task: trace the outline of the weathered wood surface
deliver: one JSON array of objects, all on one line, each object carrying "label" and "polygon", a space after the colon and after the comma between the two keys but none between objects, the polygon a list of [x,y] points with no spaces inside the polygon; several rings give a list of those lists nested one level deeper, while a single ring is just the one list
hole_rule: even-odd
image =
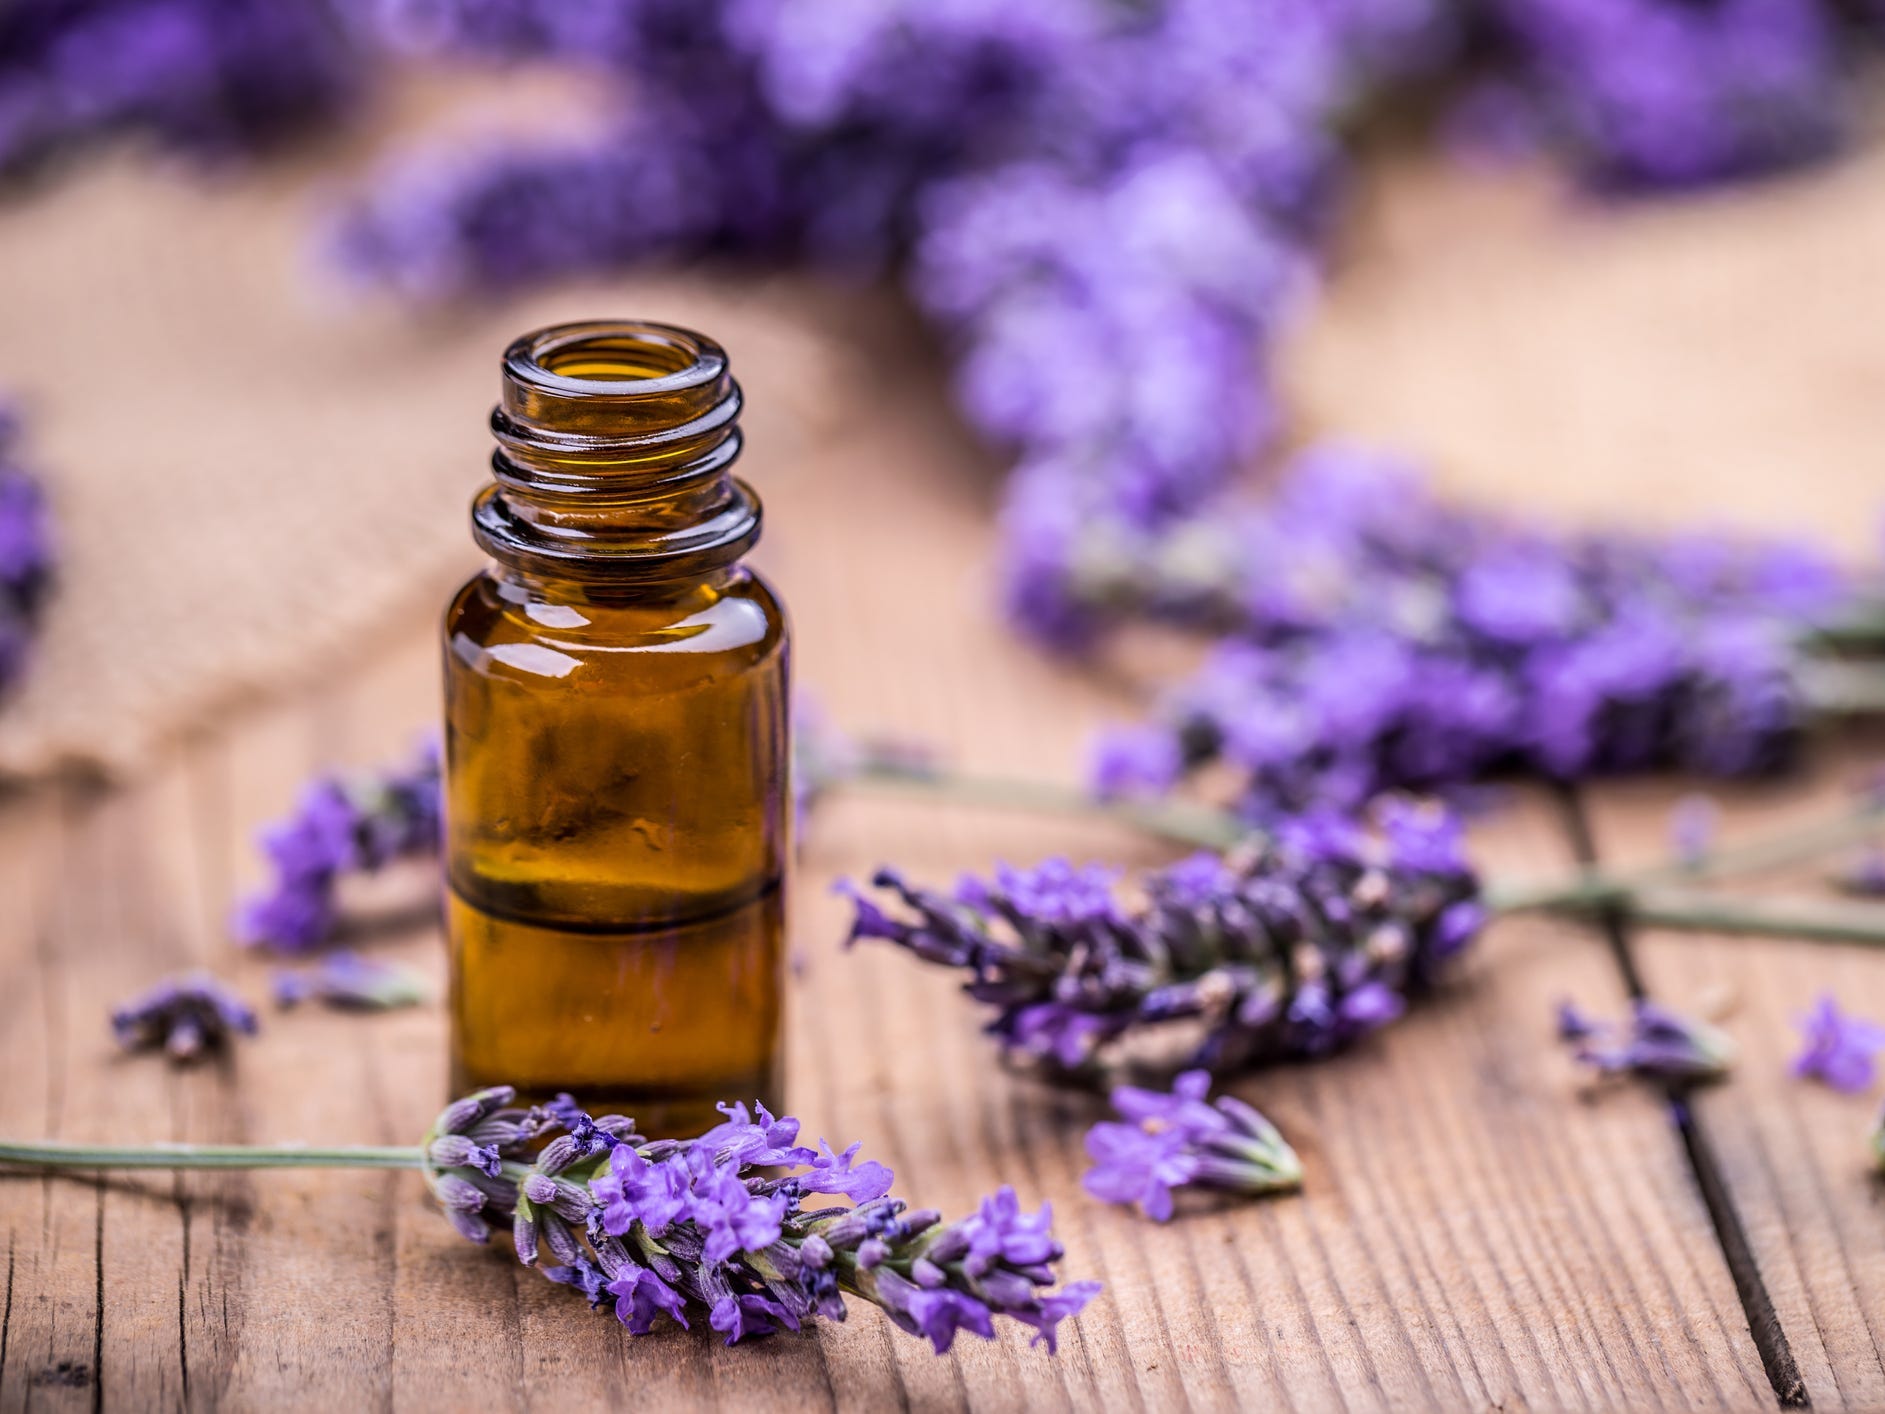
[{"label": "weathered wood surface", "polygon": [[[866,1309],[812,1336],[728,1351],[706,1331],[633,1340],[570,1294],[451,1234],[410,1174],[305,1172],[86,1179],[0,1176],[6,1271],[0,1305],[0,1411],[58,1408],[674,1408],[1734,1409],[1772,1408],[1776,1397],[1687,1156],[1656,1096],[1624,1086],[1589,1101],[1550,1037],[1559,997],[1616,1009],[1625,995],[1614,960],[1592,934],[1537,921],[1498,925],[1456,986],[1366,1046],[1331,1063],[1259,1074],[1240,1087],[1296,1141],[1308,1169],[1302,1196],[1193,1213],[1159,1228],[1080,1196],[1080,1135],[1096,1109],[1001,1070],[949,980],[884,951],[839,952],[844,911],[827,884],[888,859],[925,878],[1063,851],[1146,864],[1157,849],[1102,827],[963,814],[920,803],[842,799],[810,831],[795,902],[790,1101],[814,1133],[864,1141],[922,1201],[958,1210],[1001,1181],[1056,1205],[1073,1273],[1107,1285],[1052,1361],[1013,1335],[937,1359]],[[366,1019],[305,1010],[276,1016],[231,1060],[184,1072],[112,1054],[106,1006],[166,971],[203,962],[261,997],[268,967],[223,941],[229,903],[259,872],[249,837],[317,766],[373,762],[401,750],[434,713],[432,625],[415,618],[337,667],[324,687],[205,729],[136,786],[108,793],[48,787],[0,805],[0,1133],[86,1140],[406,1142],[442,1099],[442,1016],[436,1007]],[[1124,695],[1043,660],[1003,634],[989,605],[991,465],[947,418],[934,374],[897,329],[857,332],[887,350],[847,397],[831,446],[788,466],[750,459],[772,511],[766,561],[796,613],[802,677],[840,722],[927,738],[975,766],[1072,778],[1089,729],[1128,707]],[[1673,1002],[1723,979],[1739,994],[1740,1077],[1702,1103],[1727,1184],[1814,1406],[1864,1408],[1885,1403],[1885,1215],[1856,1148],[1869,1105],[1794,1085],[1782,1075],[1792,1015],[1822,985],[1885,1015],[1885,957],[1798,945],[1649,937],[1636,944],[1654,989]],[[1486,869],[1537,876],[1571,862],[1558,810],[1527,798],[1477,834]],[[1672,787],[1593,791],[1600,846],[1620,857],[1657,851]],[[439,938],[423,928],[371,944],[440,975]],[[1731,829],[1829,790],[1738,796]]]}]

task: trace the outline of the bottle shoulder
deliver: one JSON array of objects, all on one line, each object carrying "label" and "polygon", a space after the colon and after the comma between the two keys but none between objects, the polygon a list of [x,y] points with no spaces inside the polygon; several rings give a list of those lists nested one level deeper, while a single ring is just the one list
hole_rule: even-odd
[{"label": "bottle shoulder", "polygon": [[448,605],[443,624],[448,659],[486,673],[558,678],[607,675],[619,669],[657,676],[744,671],[785,653],[790,630],[779,598],[763,579],[742,567],[710,584],[694,586],[669,596],[639,596],[619,600],[544,591],[485,570],[467,582]]}]

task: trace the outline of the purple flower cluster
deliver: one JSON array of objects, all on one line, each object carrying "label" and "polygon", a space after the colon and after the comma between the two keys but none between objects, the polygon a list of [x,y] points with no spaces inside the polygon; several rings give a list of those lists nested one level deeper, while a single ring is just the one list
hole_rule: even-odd
[{"label": "purple flower cluster", "polygon": [[1559,1006],[1558,1037],[1572,1047],[1575,1060],[1605,1075],[1633,1074],[1680,1083],[1693,1083],[1716,1079],[1725,1075],[1735,1056],[1735,1046],[1723,1032],[1704,1022],[1683,1016],[1647,999],[1635,1000],[1627,1024],[1590,1019],[1567,1000]]},{"label": "purple flower cluster", "polygon": [[428,743],[406,767],[351,778],[321,777],[305,787],[293,815],[264,829],[258,838],[275,876],[269,886],[239,904],[232,927],[239,942],[293,952],[314,948],[331,936],[338,922],[336,888],[344,875],[379,870],[397,858],[436,856],[441,844],[440,756],[436,743]]},{"label": "purple flower cluster", "polygon": [[1514,68],[1537,94],[1542,115],[1599,184],[1662,189],[1735,178],[1789,166],[1830,152],[1842,136],[1848,119],[1839,15],[1820,0],[1728,0],[1697,6],[1661,0],[1492,0],[1491,15],[1514,51]]},{"label": "purple flower cluster", "polygon": [[147,135],[169,147],[207,158],[250,150],[338,112],[357,93],[364,52],[348,0],[15,0],[0,9],[0,176],[16,172],[89,139],[126,130]]},{"label": "purple flower cluster", "polygon": [[1124,1085],[1113,1089],[1110,1102],[1125,1122],[1102,1122],[1091,1127],[1085,1145],[1094,1166],[1082,1179],[1087,1192],[1107,1202],[1138,1205],[1147,1217],[1164,1222],[1174,1214],[1173,1189],[1190,1185],[1252,1195],[1299,1188],[1303,1174],[1298,1156],[1272,1124],[1252,1107],[1231,1095],[1207,1101],[1211,1078],[1206,1071],[1190,1071],[1177,1076],[1170,1094]]},{"label": "purple flower cluster", "polygon": [[341,219],[337,250],[345,267],[391,289],[437,297],[683,253],[722,251],[840,261],[855,271],[905,261],[908,285],[953,346],[962,408],[974,424],[1023,463],[1015,496],[1154,516],[1197,502],[1261,446],[1277,422],[1264,351],[1308,274],[1342,159],[1332,125],[1361,99],[1371,78],[1434,67],[1453,51],[1456,24],[1438,0],[1176,0],[1135,8],[1082,0],[845,3],[841,0],[654,0],[622,6],[568,6],[545,0],[411,0],[388,7],[389,30],[401,46],[510,58],[545,55],[621,73],[632,99],[590,140],[413,158]]},{"label": "purple flower cluster", "polygon": [[1885,1049],[1885,1026],[1841,1011],[1831,994],[1822,994],[1809,1012],[1798,1019],[1804,1045],[1791,1067],[1796,1077],[1817,1079],[1835,1089],[1849,1093],[1860,1093],[1870,1088],[1876,1075],[1878,1053]]},{"label": "purple flower cluster", "polygon": [[52,564],[49,515],[39,483],[18,460],[17,446],[22,430],[20,417],[10,405],[0,400],[0,689],[13,682],[22,670],[39,615]]},{"label": "purple flower cluster", "polygon": [[[900,1327],[946,1352],[960,1330],[992,1339],[998,1315],[1031,1327],[1052,1352],[1059,1322],[1077,1313],[1099,1290],[1097,1283],[1075,1282],[1052,1291],[1063,1250],[1052,1234],[1049,1209],[1029,1216],[1006,1186],[954,1225],[889,1196],[892,1172],[875,1161],[858,1161],[856,1144],[839,1153],[798,1144],[799,1121],[724,1105],[725,1122],[688,1141],[649,1141],[623,1116],[590,1117],[566,1095],[547,1107],[515,1108],[507,1087],[478,1092],[447,1107],[425,1139],[428,1184],[455,1228],[474,1241],[488,1241],[494,1219],[508,1219],[518,1259],[612,1311],[633,1335],[647,1334],[663,1314],[685,1328],[702,1315],[729,1343],[846,1317],[846,1294],[872,1301]],[[803,1200],[818,1193],[849,1198],[855,1206],[807,1208]]]},{"label": "purple flower cluster", "polygon": [[1070,624],[1087,632],[1132,612],[1208,627],[1224,637],[1201,671],[1170,693],[1155,725],[1115,733],[1100,743],[1093,774],[1105,794],[1165,789],[1189,768],[1223,760],[1239,770],[1253,814],[1320,806],[1351,808],[1384,789],[1432,790],[1515,770],[1566,778],[1672,766],[1719,776],[1766,772],[1789,760],[1807,715],[1799,676],[1802,630],[1841,603],[1848,587],[1833,566],[1794,544],[1733,542],[1717,537],[1552,532],[1442,503],[1401,463],[1332,444],[1303,453],[1268,502],[1237,515],[1196,516],[1147,533],[1125,527],[1079,541],[1055,573],[1057,601],[1035,628],[1064,639]]},{"label": "purple flower cluster", "polygon": [[173,1062],[191,1063],[210,1051],[226,1048],[236,1035],[254,1035],[258,1027],[256,1015],[244,1001],[206,972],[193,972],[165,980],[113,1010],[110,1023],[119,1046],[131,1052],[162,1048]]},{"label": "purple flower cluster", "polygon": [[335,949],[307,968],[277,970],[271,983],[276,1004],[285,1009],[312,1000],[339,1010],[380,1011],[421,1004],[427,1000],[430,992],[413,970],[395,963],[370,959],[348,949]]},{"label": "purple flower cluster", "polygon": [[1181,1064],[1219,1072],[1273,1060],[1324,1055],[1394,1019],[1476,935],[1484,919],[1476,878],[1463,858],[1458,822],[1442,812],[1389,799],[1378,806],[1379,836],[1332,815],[1287,822],[1270,838],[1221,856],[1201,855],[1145,877],[1135,906],[1122,902],[1112,872],[1055,860],[1031,870],[1000,868],[992,882],[968,877],[950,894],[913,887],[888,868],[872,880],[906,907],[892,913],[857,891],[851,938],[884,938],[925,961],[965,970],[964,991],[995,1011],[987,1029],[1005,1049],[1058,1074],[1087,1075],[1121,1059],[1163,1067],[1166,1059],[1145,1052],[1175,1042],[1187,1052]]}]

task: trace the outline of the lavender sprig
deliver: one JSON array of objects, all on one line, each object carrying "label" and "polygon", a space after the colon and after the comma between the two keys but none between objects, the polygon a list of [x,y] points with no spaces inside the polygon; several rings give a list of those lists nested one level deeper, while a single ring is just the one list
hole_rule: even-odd
[{"label": "lavender sprig", "polygon": [[435,856],[440,848],[440,761],[437,743],[428,743],[410,764],[383,772],[347,777],[323,776],[305,787],[292,815],[262,830],[259,841],[275,875],[269,886],[240,903],[231,928],[240,942],[294,952],[311,950],[330,937],[338,924],[336,889],[344,875],[379,870],[397,858]]},{"label": "lavender sprig", "polygon": [[256,1014],[242,999],[208,973],[199,971],[168,978],[113,1010],[110,1021],[116,1041],[128,1053],[161,1048],[173,1063],[190,1064],[211,1052],[228,1048],[236,1035],[254,1035],[258,1028]]},{"label": "lavender sprig", "polygon": [[1304,820],[1223,856],[1200,855],[1145,878],[1137,905],[1123,903],[1110,871],[1053,861],[1032,870],[999,869],[993,881],[966,878],[951,895],[914,887],[893,870],[880,870],[872,882],[904,905],[896,914],[848,885],[856,910],[850,937],[887,939],[923,960],[967,971],[964,991],[995,1011],[986,1029],[1009,1052],[1065,1076],[1096,1074],[1149,1042],[1178,1032],[1189,1052],[1182,1065],[1219,1072],[1272,1060],[1326,1054],[1400,1016],[1408,998],[1432,984],[1485,921],[1476,878],[1464,858],[1458,821],[1440,811],[1388,800],[1380,807],[1378,837],[1334,816]]},{"label": "lavender sprig", "polygon": [[348,21],[349,0],[15,0],[0,9],[0,177],[13,175],[81,144],[110,134],[136,132],[189,155],[209,159],[253,151],[340,112],[361,91],[366,49]]},{"label": "lavender sprig", "polygon": [[1652,1001],[1640,998],[1633,1001],[1628,1022],[1619,1023],[1589,1018],[1568,1001],[1559,1005],[1558,1037],[1572,1047],[1573,1058],[1603,1075],[1631,1074],[1684,1084],[1711,1081],[1725,1076],[1737,1052],[1732,1040],[1716,1027],[1675,1012]]},{"label": "lavender sprig", "polygon": [[1132,612],[1174,618],[1223,635],[1206,667],[1168,695],[1154,724],[1105,739],[1094,763],[1095,784],[1110,794],[1156,794],[1207,762],[1225,762],[1243,777],[1246,809],[1258,815],[1317,806],[1352,809],[1381,790],[1439,790],[1513,771],[1566,779],[1671,766],[1724,777],[1768,772],[1789,763],[1816,704],[1803,637],[1858,592],[1851,578],[1802,546],[1710,538],[1558,533],[1449,505],[1429,494],[1409,468],[1377,455],[1330,445],[1302,455],[1268,504],[1239,516],[1218,511],[1151,531],[1087,524],[1057,572],[1066,591],[1043,632],[1060,637],[1070,615],[1096,625]]},{"label": "lavender sprig", "polygon": [[[664,1314],[685,1328],[701,1316],[731,1344],[825,1319],[844,1320],[846,1294],[874,1302],[899,1326],[946,1353],[959,1330],[990,1338],[998,1315],[1031,1327],[1052,1352],[1059,1321],[1076,1314],[1100,1288],[1086,1281],[1051,1290],[1063,1250],[1052,1234],[1049,1209],[1028,1216],[1006,1186],[954,1225],[887,1195],[893,1176],[881,1163],[858,1161],[856,1144],[840,1153],[798,1145],[799,1121],[725,1104],[726,1121],[690,1141],[648,1141],[623,1116],[590,1117],[565,1096],[549,1107],[515,1108],[508,1087],[469,1095],[443,1111],[425,1139],[427,1181],[452,1225],[472,1241],[488,1241],[495,1222],[507,1220],[519,1260],[584,1293],[592,1307],[611,1309],[632,1334],[647,1334]],[[845,1195],[856,1207],[807,1209],[803,1200],[814,1194]]]},{"label": "lavender sprig", "polygon": [[1125,1085],[1112,1090],[1111,1102],[1124,1121],[1095,1123],[1086,1136],[1086,1149],[1095,1166],[1082,1177],[1086,1191],[1108,1202],[1137,1205],[1147,1217],[1164,1222],[1174,1214],[1173,1189],[1192,1185],[1252,1196],[1300,1188],[1303,1170],[1296,1153],[1271,1123],[1252,1107],[1231,1095],[1207,1102],[1211,1076],[1202,1070],[1177,1075],[1170,1094]]}]

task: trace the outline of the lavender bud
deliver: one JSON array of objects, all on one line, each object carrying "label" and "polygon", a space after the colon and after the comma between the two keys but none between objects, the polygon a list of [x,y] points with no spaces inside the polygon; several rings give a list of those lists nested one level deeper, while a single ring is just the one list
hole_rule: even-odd
[{"label": "lavender bud", "polygon": [[570,1229],[556,1212],[538,1210],[535,1216],[542,1241],[559,1263],[573,1266],[581,1260],[583,1255],[580,1245]]},{"label": "lavender bud", "polygon": [[487,1204],[487,1195],[474,1184],[452,1174],[442,1174],[432,1185],[434,1194],[445,1208],[473,1214],[482,1210]]},{"label": "lavender bud", "polygon": [[454,1134],[444,1134],[435,1139],[429,1147],[428,1153],[432,1162],[440,1167],[467,1167],[476,1168],[495,1176],[500,1171],[501,1161],[495,1149],[478,1145],[466,1136]]},{"label": "lavender bud", "polygon": [[483,1244],[489,1241],[491,1230],[490,1224],[482,1217],[476,1214],[462,1211],[454,1207],[445,1207],[443,1211],[447,1219],[459,1234],[472,1242]]},{"label": "lavender bud", "polygon": [[867,1270],[873,1269],[890,1259],[891,1251],[889,1245],[880,1238],[872,1236],[862,1241],[856,1248],[856,1259],[859,1266]]},{"label": "lavender bud", "polygon": [[948,1278],[942,1269],[926,1257],[919,1257],[911,1264],[911,1277],[920,1286],[927,1288],[936,1288],[946,1284]]},{"label": "lavender bud", "polygon": [[823,1237],[815,1232],[803,1239],[799,1246],[798,1253],[799,1259],[805,1266],[816,1269],[822,1269],[830,1265],[834,1257],[833,1250]]},{"label": "lavender bud", "polygon": [[520,1206],[513,1219],[513,1246],[518,1259],[524,1266],[536,1266],[539,1256],[538,1223]]}]

